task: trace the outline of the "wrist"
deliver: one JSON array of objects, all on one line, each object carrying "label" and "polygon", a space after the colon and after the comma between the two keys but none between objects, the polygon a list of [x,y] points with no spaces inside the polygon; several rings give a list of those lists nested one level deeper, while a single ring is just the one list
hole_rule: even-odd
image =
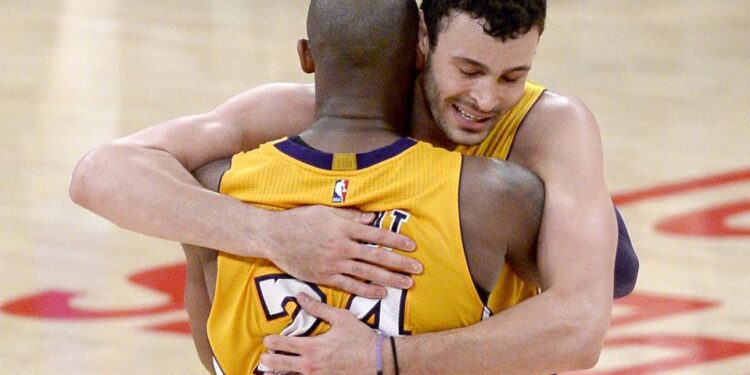
[{"label": "wrist", "polygon": [[384,375],[383,351],[384,341],[386,341],[389,337],[385,335],[382,331],[376,330],[377,335],[375,341],[375,363],[376,375]]},{"label": "wrist", "polygon": [[[231,206],[228,206],[226,211],[222,214],[223,222],[218,230],[226,235],[225,239],[228,240],[228,248],[221,248],[222,251],[241,256],[258,258],[269,259],[272,254],[271,250],[273,246],[270,239],[272,234],[273,226],[272,220],[273,216],[273,212],[266,210],[232,199]],[[228,217],[233,219],[227,222]]]},{"label": "wrist", "polygon": [[243,248],[247,251],[249,256],[266,259],[274,261],[274,255],[278,252],[274,251],[281,246],[279,238],[276,234],[279,229],[279,224],[278,219],[281,212],[268,210],[251,206],[255,213],[248,217],[247,229],[244,233],[244,244]]},{"label": "wrist", "polygon": [[396,349],[398,350],[397,337],[387,337],[383,341],[382,346],[382,350],[383,372],[384,375],[394,375],[398,374],[396,369],[397,364],[396,358],[392,355],[394,354],[393,347],[394,343],[396,345]]}]

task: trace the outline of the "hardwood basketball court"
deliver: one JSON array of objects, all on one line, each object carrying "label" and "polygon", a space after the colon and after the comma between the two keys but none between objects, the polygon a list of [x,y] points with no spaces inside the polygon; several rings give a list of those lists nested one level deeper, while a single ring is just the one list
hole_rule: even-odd
[{"label": "hardwood basketball court", "polygon": [[[100,144],[173,117],[206,111],[230,96],[258,84],[274,81],[311,82],[297,67],[295,40],[303,36],[307,1],[155,1],[7,0],[0,3],[0,234],[0,369],[9,374],[203,374],[189,336],[182,298],[183,256],[176,244],[127,232],[69,202],[67,190],[73,166],[84,153]],[[750,103],[747,92],[750,70],[750,3],[730,1],[633,1],[554,0],[549,5],[547,26],[531,76],[548,87],[581,97],[596,115],[602,129],[608,187],[626,219],[641,260],[641,272],[635,294],[618,302],[606,347],[594,374],[750,374],[750,252]]]}]

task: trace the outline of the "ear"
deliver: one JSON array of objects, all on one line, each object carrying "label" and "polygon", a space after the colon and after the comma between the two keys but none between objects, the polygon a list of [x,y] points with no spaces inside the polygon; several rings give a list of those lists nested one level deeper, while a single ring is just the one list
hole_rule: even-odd
[{"label": "ear", "polygon": [[424,14],[422,10],[419,13],[420,18],[419,25],[418,39],[417,50],[416,69],[419,71],[423,70],[424,68],[429,51],[429,37],[424,19]]},{"label": "ear", "polygon": [[302,71],[309,74],[315,72],[315,67],[311,52],[310,53],[309,42],[307,39],[300,39],[297,43],[297,51]]}]

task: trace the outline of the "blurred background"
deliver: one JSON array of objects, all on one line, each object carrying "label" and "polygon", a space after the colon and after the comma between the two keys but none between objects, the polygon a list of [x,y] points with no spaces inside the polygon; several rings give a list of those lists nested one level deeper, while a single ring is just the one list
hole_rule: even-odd
[{"label": "blurred background", "polygon": [[[71,203],[66,192],[76,161],[96,146],[170,118],[210,110],[224,100],[255,85],[275,81],[312,82],[298,67],[294,43],[303,36],[307,1],[227,0],[223,1],[5,0],[0,2],[0,234],[0,365],[3,373],[46,374],[203,374],[192,345],[182,302],[183,255],[176,244],[127,232]],[[547,25],[530,77],[552,89],[577,96],[590,106],[602,127],[607,185],[625,217],[641,261],[640,281],[633,295],[616,303],[611,330],[599,365],[590,374],[748,374],[750,370],[750,252],[750,103],[747,87],[750,76],[750,3],[741,1],[664,0],[656,3],[631,0],[557,0],[549,2]]]}]

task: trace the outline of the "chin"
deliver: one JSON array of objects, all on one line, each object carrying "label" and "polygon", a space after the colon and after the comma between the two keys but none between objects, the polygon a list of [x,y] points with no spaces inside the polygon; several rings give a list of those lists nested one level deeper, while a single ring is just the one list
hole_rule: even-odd
[{"label": "chin", "polygon": [[451,132],[448,138],[457,145],[469,146],[473,146],[478,144],[482,142],[486,137],[488,135],[487,132],[475,133],[459,130],[454,130],[456,131]]},{"label": "chin", "polygon": [[482,142],[489,134],[492,127],[496,122],[495,118],[485,123],[485,124],[477,126],[473,124],[469,126],[464,126],[460,123],[461,122],[449,117],[454,114],[452,112],[447,114],[442,119],[440,126],[447,138],[454,144],[468,146],[473,146]]}]

